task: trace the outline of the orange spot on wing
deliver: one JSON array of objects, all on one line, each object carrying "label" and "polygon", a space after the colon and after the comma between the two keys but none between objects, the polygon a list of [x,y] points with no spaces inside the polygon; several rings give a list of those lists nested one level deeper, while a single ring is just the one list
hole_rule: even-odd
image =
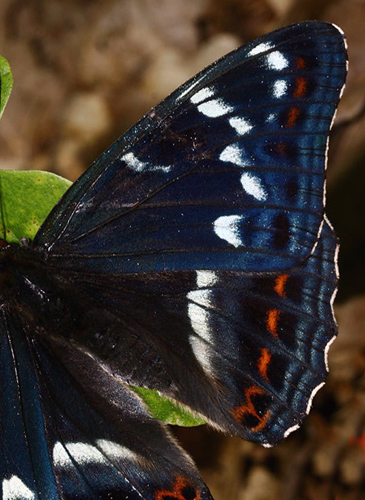
[{"label": "orange spot on wing", "polygon": [[267,313],[266,325],[269,332],[277,339],[279,339],[279,337],[277,331],[278,322],[280,318],[280,310],[279,310],[275,308],[270,310]]},{"label": "orange spot on wing", "polygon": [[267,373],[268,367],[270,363],[272,354],[270,352],[267,348],[262,348],[261,351],[261,355],[258,361],[258,367],[260,374],[264,380],[265,379],[269,383],[269,379]]},{"label": "orange spot on wing", "polygon": [[286,126],[287,128],[291,128],[295,126],[298,118],[300,115],[300,111],[299,107],[295,106],[292,106],[289,110],[287,117],[287,121]]},{"label": "orange spot on wing", "polygon": [[293,94],[295,98],[303,97],[306,93],[307,89],[308,79],[303,77],[298,77],[297,79],[296,77],[296,82],[295,87],[294,94]]},{"label": "orange spot on wing", "polygon": [[[178,476],[176,480],[173,484],[171,490],[158,490],[155,494],[155,500],[173,500],[171,499],[180,500],[200,500],[201,496],[199,492],[193,486],[190,481],[182,476]],[[187,490],[188,496],[184,495],[184,490]],[[196,494],[193,498],[192,494]]]},{"label": "orange spot on wing", "polygon": [[280,297],[285,298],[286,294],[285,289],[286,283],[289,277],[289,274],[282,274],[277,277],[275,281],[274,290]]},{"label": "orange spot on wing", "polygon": [[269,309],[271,310],[267,311],[266,326],[270,333],[277,339],[279,339],[278,330],[278,324],[280,317],[280,313],[279,309]]},{"label": "orange spot on wing", "polygon": [[297,57],[296,62],[296,68],[299,69],[304,69],[306,67],[306,63],[304,58],[302,57]]},{"label": "orange spot on wing", "polygon": [[254,404],[251,398],[258,395],[265,395],[265,391],[257,386],[252,386],[245,389],[246,403],[238,406],[233,409],[231,413],[236,421],[241,425],[244,418],[249,415],[253,416],[260,422],[255,427],[251,428],[252,431],[257,432],[261,431],[265,427],[270,416],[270,412],[268,411],[263,415],[261,415],[257,412]]}]

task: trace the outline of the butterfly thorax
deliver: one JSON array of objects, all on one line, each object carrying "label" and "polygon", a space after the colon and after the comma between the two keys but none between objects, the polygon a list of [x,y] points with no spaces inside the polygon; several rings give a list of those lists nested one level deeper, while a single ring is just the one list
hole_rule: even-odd
[{"label": "butterfly thorax", "polygon": [[41,255],[37,252],[25,241],[21,245],[13,244],[2,245],[0,252],[0,276],[1,304],[6,307],[24,316],[27,320],[29,331],[44,336],[50,331],[57,333],[61,332],[70,332],[79,326],[76,319],[78,311],[77,307],[55,283]]}]

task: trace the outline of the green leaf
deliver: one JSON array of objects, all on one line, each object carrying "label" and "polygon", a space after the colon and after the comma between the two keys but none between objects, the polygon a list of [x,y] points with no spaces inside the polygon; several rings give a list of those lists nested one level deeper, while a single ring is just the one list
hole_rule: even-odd
[{"label": "green leaf", "polygon": [[[6,239],[10,243],[18,243],[22,237],[33,239],[38,229],[56,203],[72,183],[67,180],[52,173],[37,171],[0,171],[0,238]],[[200,417],[177,405],[171,399],[161,396],[157,391],[130,386],[141,397],[154,417],[169,424],[184,426],[195,426],[205,423]]]},{"label": "green leaf", "polygon": [[22,237],[33,239],[40,226],[48,214],[55,204],[68,188],[71,184],[71,182],[63,178],[51,173],[38,171],[14,171],[0,170],[0,237],[11,243],[18,243]]},{"label": "green leaf", "polygon": [[190,427],[205,424],[205,421],[197,414],[195,414],[181,406],[179,406],[172,400],[164,396],[160,395],[157,391],[133,386],[130,386],[143,400],[149,409],[150,413],[157,419],[163,421],[167,424]]},{"label": "green leaf", "polygon": [[9,98],[12,90],[13,82],[12,73],[8,61],[2,56],[0,56],[0,118],[2,114]]}]

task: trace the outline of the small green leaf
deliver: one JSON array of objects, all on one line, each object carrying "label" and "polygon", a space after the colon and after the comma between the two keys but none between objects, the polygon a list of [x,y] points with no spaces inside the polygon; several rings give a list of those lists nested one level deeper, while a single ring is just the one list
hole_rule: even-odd
[{"label": "small green leaf", "polygon": [[0,118],[2,114],[9,98],[12,90],[13,82],[12,73],[8,61],[2,56],[0,56]]},{"label": "small green leaf", "polygon": [[150,413],[157,419],[162,421],[168,424],[188,427],[205,424],[205,422],[199,415],[195,414],[181,406],[179,406],[172,400],[159,394],[157,391],[133,386],[130,386],[143,400],[149,409]]},{"label": "small green leaf", "polygon": [[[10,243],[18,243],[22,237],[33,239],[38,229],[56,203],[72,183],[68,180],[51,173],[39,171],[0,171],[0,238],[6,239]],[[184,426],[194,426],[206,423],[200,417],[177,405],[170,399],[160,395],[157,391],[130,386],[141,397],[154,417],[169,424]]]},{"label": "small green leaf", "polygon": [[71,184],[71,182],[63,178],[51,173],[38,171],[14,171],[0,170],[0,237],[11,243],[18,243],[22,237],[33,239],[40,226],[48,214],[55,204],[68,188]]}]

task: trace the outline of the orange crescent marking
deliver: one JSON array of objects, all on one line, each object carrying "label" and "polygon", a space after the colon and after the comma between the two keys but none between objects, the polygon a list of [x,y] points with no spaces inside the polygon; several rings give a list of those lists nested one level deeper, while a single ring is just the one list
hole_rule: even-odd
[{"label": "orange crescent marking", "polygon": [[[166,500],[166,498],[170,499],[183,500],[188,500],[184,495],[183,497],[182,491],[184,487],[193,487],[187,479],[182,476],[178,476],[176,480],[173,484],[171,490],[158,490],[155,494],[155,500]],[[200,493],[195,490],[195,496],[193,500],[200,500],[201,498]]]},{"label": "orange crescent marking", "polygon": [[293,94],[295,98],[303,97],[306,93],[307,89],[307,85],[308,81],[307,78],[302,77],[298,77],[297,79],[296,77],[296,84],[294,94]]},{"label": "orange crescent marking", "polygon": [[250,429],[256,433],[260,431],[265,427],[270,416],[270,412],[268,411],[263,415],[260,416],[257,412],[253,403],[250,397],[257,395],[264,395],[266,391],[256,386],[252,386],[245,389],[246,404],[240,405],[233,409],[231,413],[237,422],[241,424],[244,417],[246,414],[252,415],[258,419],[259,423],[256,427]]},{"label": "orange crescent marking", "polygon": [[277,277],[275,281],[274,291],[281,297],[285,299],[286,295],[285,289],[286,283],[289,277],[289,274],[282,274]]},{"label": "orange crescent marking", "polygon": [[287,118],[287,122],[286,126],[287,128],[291,128],[295,126],[296,124],[296,122],[300,114],[300,109],[296,106],[292,106],[289,110]]},{"label": "orange crescent marking", "polygon": [[258,367],[260,374],[264,380],[265,379],[268,383],[269,382],[269,378],[267,373],[268,367],[270,363],[272,354],[270,352],[267,348],[262,348],[261,351],[261,355],[258,361]]},{"label": "orange crescent marking", "polygon": [[267,316],[266,325],[269,332],[277,339],[279,339],[279,337],[277,331],[278,322],[280,318],[280,310],[276,309],[272,309],[267,312]]}]

